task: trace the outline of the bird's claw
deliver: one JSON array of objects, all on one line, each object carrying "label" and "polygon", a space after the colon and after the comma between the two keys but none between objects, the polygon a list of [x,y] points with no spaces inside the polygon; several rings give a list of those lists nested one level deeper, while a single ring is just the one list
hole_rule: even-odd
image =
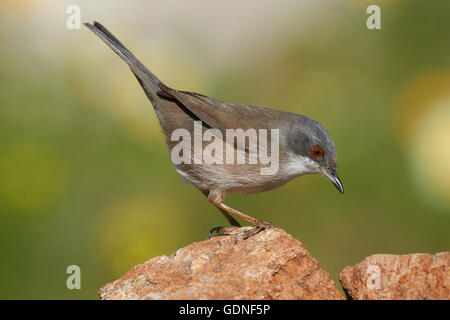
[{"label": "bird's claw", "polygon": [[236,233],[232,231],[236,230],[234,229],[238,229],[241,227],[233,226],[232,225],[230,226],[224,227],[220,226],[212,228],[209,232],[208,240],[212,238],[214,233],[216,232],[217,234],[217,236],[221,236],[232,235]]},{"label": "bird's claw", "polygon": [[279,226],[272,223],[258,220],[255,224],[255,227],[244,227],[246,230],[235,232],[242,227],[233,226],[223,227],[221,226],[212,228],[209,232],[208,239],[211,239],[216,232],[217,236],[221,236],[234,235],[234,243],[238,242],[240,237],[244,240],[266,229],[275,228],[280,228]]},{"label": "bird's claw", "polygon": [[256,227],[243,231],[237,233],[235,236],[234,242],[237,243],[240,237],[242,236],[243,241],[244,240],[266,229],[273,228],[280,228],[279,226],[269,222],[261,221],[256,222]]},{"label": "bird's claw", "polygon": [[254,235],[263,230],[263,229],[256,227],[243,231],[239,232],[235,235],[234,243],[237,244],[238,241],[240,236],[242,236],[242,240],[244,240]]},{"label": "bird's claw", "polygon": [[212,228],[209,232],[208,239],[211,239],[213,237],[213,233],[216,232],[218,232],[218,234],[220,233],[219,230],[220,230],[224,227],[221,226],[216,227]]}]

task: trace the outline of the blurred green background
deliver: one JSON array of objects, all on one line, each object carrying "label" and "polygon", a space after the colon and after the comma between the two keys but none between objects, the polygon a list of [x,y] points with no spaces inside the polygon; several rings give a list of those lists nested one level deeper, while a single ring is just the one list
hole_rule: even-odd
[{"label": "blurred green background", "polygon": [[[228,204],[250,215],[276,223],[301,241],[336,281],[341,269],[375,253],[402,254],[420,252],[432,253],[449,250],[450,241],[450,2],[413,0],[381,1],[332,0],[322,1],[211,1],[203,0],[181,1],[29,1],[1,0],[0,9],[0,298],[28,298],[95,299],[101,286],[116,279],[135,265],[155,256],[168,255],[191,242],[205,240],[209,229],[226,222],[216,209],[193,187],[182,182],[172,165],[153,109],[128,67],[104,44],[85,28],[70,31],[66,26],[68,4],[80,5],[82,21],[98,20],[106,26],[170,87],[198,92],[234,103],[260,105],[307,115],[321,122],[334,138],[339,158],[339,172],[346,190],[344,195],[339,194],[331,184],[318,176],[305,176],[273,191],[254,195],[232,195],[227,197]],[[66,267],[73,264],[81,267],[82,290],[67,290],[66,285]],[[366,8],[370,3],[381,6],[382,30],[368,30]]]}]

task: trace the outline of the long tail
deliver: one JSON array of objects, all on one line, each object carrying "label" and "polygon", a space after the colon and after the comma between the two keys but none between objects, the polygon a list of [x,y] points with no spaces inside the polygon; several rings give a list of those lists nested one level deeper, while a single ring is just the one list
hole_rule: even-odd
[{"label": "long tail", "polygon": [[110,32],[102,25],[98,22],[94,21],[94,24],[86,23],[83,24],[96,34],[100,38],[120,57],[126,62],[131,70],[135,75],[150,100],[153,101],[155,95],[159,90],[160,80],[143,65],[121,42]]}]

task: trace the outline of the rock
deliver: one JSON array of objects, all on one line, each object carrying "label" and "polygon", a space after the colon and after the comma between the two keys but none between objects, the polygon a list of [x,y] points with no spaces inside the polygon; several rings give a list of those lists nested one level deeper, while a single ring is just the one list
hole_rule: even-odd
[{"label": "rock", "polygon": [[434,299],[450,299],[450,271],[449,267],[450,259],[450,252],[442,252],[434,255],[418,253],[418,254],[399,255],[379,254],[368,257],[361,262],[352,267],[346,266],[340,274],[340,281],[348,297],[352,299],[385,299],[389,300],[394,299],[413,299],[417,300]]},{"label": "rock", "polygon": [[343,295],[337,289],[329,274],[320,268],[319,264],[307,251],[304,245],[281,229],[268,229],[235,244],[233,236],[219,236],[205,241],[193,243],[179,250],[169,257],[165,256],[156,257],[133,268],[117,280],[100,289],[101,299],[343,299]]}]

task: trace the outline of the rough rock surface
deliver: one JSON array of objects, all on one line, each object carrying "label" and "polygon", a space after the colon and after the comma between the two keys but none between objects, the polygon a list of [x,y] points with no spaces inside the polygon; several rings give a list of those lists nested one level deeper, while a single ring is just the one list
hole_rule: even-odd
[{"label": "rough rock surface", "polygon": [[412,299],[416,300],[429,299],[450,299],[450,252],[443,252],[433,255],[420,253],[416,254],[400,255],[378,254],[366,258],[361,262],[352,267],[346,267],[340,274],[340,281],[348,297],[352,299]]},{"label": "rough rock surface", "polygon": [[101,299],[343,299],[342,295],[336,288],[335,284],[328,273],[321,269],[318,263],[307,251],[304,245],[281,229],[268,229],[235,244],[233,236],[220,236],[205,241],[193,243],[179,250],[171,256],[156,257],[133,268],[118,280],[104,286],[100,291]]}]

